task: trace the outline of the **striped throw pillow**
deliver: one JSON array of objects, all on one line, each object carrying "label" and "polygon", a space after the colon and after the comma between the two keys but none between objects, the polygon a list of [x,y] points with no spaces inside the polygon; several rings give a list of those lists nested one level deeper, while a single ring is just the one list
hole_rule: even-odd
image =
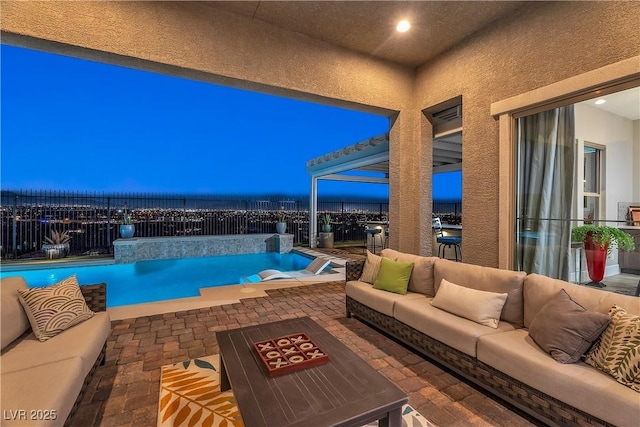
[{"label": "striped throw pillow", "polygon": [[53,337],[67,329],[92,317],[95,313],[89,309],[80,289],[75,274],[49,287],[18,289],[18,295],[28,317],[34,334],[39,341],[43,342]]},{"label": "striped throw pillow", "polygon": [[606,330],[602,333],[599,339],[587,354],[585,358],[586,363],[612,376],[620,383],[640,393],[640,316],[629,314],[621,307],[614,305],[608,313],[612,319]]},{"label": "striped throw pillow", "polygon": [[373,284],[378,274],[382,257],[374,254],[367,250],[367,256],[360,279],[360,281],[368,283]]}]

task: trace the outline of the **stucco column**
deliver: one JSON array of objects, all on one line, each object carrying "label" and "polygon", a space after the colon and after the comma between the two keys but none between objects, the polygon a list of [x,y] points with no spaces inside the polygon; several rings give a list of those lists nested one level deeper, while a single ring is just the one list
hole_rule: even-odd
[{"label": "stucco column", "polygon": [[422,255],[431,255],[431,219],[432,201],[431,180],[432,166],[432,126],[419,109],[403,109],[391,120],[390,137],[390,164],[389,213],[390,247],[405,252]]}]

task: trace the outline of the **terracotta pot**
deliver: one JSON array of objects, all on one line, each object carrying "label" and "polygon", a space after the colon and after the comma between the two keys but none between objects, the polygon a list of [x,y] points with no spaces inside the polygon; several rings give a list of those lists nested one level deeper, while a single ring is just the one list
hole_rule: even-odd
[{"label": "terracotta pot", "polygon": [[591,231],[586,234],[584,247],[589,277],[594,282],[600,282],[604,277],[607,256],[608,244],[602,247],[593,243]]}]

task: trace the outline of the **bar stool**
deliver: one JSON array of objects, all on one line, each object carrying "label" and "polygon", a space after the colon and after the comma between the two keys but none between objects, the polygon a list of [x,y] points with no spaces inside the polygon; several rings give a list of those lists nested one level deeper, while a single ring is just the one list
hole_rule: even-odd
[{"label": "bar stool", "polygon": [[383,249],[388,248],[389,230],[390,229],[386,228],[384,234]]},{"label": "bar stool", "polygon": [[382,230],[379,228],[366,228],[365,231],[365,236],[367,236],[365,242],[365,248],[369,249],[368,248],[368,243],[367,245],[368,237],[370,234],[373,243],[372,246],[374,255],[376,252],[376,236],[381,233]]},{"label": "bar stool", "polygon": [[[440,218],[432,218],[432,227],[436,233],[436,241],[438,244],[438,257],[445,258],[445,249],[453,247],[455,255],[455,261],[461,260],[461,236],[445,236],[442,230],[442,226]],[[460,254],[460,260],[459,257],[459,252]]]}]

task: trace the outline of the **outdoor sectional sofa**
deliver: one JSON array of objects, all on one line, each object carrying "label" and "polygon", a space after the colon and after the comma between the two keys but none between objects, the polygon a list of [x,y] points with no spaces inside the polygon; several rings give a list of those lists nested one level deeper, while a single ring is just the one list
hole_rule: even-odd
[{"label": "outdoor sectional sofa", "polygon": [[[629,314],[640,315],[640,298],[585,287],[539,275],[466,264],[433,257],[422,257],[385,249],[381,255],[392,260],[413,263],[407,293],[403,295],[374,288],[371,283],[361,281],[365,260],[349,261],[346,266],[346,317],[355,316],[446,367],[547,424],[554,425],[603,425],[640,426],[640,393],[618,382],[612,377],[580,360],[576,363],[559,363],[533,341],[528,329],[537,313],[563,289],[576,302],[587,310],[607,314],[614,304],[624,307]],[[443,280],[466,288],[508,294],[496,328],[483,325],[435,307],[431,304]]]},{"label": "outdoor sectional sofa", "polygon": [[30,320],[18,296],[18,289],[26,289],[27,285],[21,276],[3,278],[0,283],[1,291],[1,336],[2,350],[0,358],[1,370],[0,374],[1,390],[0,398],[2,417],[1,426],[62,426],[68,424],[79,404],[97,366],[104,363],[106,348],[106,340],[111,330],[110,318],[106,310],[106,284],[81,286],[80,290],[89,309],[95,312],[87,319],[59,333],[43,342],[38,339],[31,328]]}]

